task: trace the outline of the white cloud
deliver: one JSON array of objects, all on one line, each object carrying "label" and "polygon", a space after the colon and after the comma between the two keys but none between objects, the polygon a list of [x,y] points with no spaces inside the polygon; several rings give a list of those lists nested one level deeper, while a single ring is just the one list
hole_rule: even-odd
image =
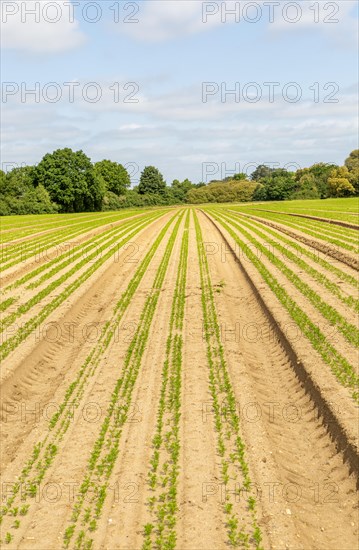
[{"label": "white cloud", "polygon": [[136,24],[125,24],[120,27],[123,32],[139,40],[151,42],[159,42],[177,38],[183,36],[205,31],[220,23],[217,18],[209,18],[206,24],[202,19],[202,2],[195,0],[172,0],[168,1],[158,0],[149,0],[140,3],[140,12],[136,16],[140,22]]},{"label": "white cloud", "polygon": [[[243,164],[250,163],[276,162],[282,165],[290,161],[305,166],[318,161],[343,163],[350,150],[354,149],[358,130],[356,120],[356,98],[351,86],[342,92],[338,104],[316,103],[307,99],[297,104],[286,103],[279,94],[272,105],[265,101],[256,104],[228,102],[224,104],[218,99],[204,105],[200,98],[200,87],[189,87],[174,90],[161,96],[148,96],[136,104],[114,103],[110,93],[98,104],[90,104],[80,100],[71,105],[64,100],[56,104],[30,102],[23,105],[17,98],[10,99],[3,117],[2,159],[6,162],[39,162],[44,154],[61,147],[81,148],[94,160],[109,158],[124,163],[135,163],[142,169],[145,164],[157,165],[168,180],[189,177],[196,181],[202,180],[202,164],[206,162],[223,163],[230,169],[237,161]],[[102,89],[108,89],[108,82],[101,82]]]},{"label": "white cloud", "polygon": [[[357,37],[357,20],[351,15],[357,0],[347,0],[339,2],[314,2],[310,0],[300,0],[296,2],[282,1],[281,4],[259,0],[255,2],[230,0],[211,2],[202,2],[198,0],[147,0],[140,3],[140,9],[136,16],[139,23],[116,25],[120,31],[140,41],[155,42],[167,41],[173,39],[210,30],[219,26],[224,28],[235,24],[239,26],[264,23],[264,27],[274,36],[286,31],[319,33],[337,46],[352,46]],[[318,6],[317,11],[312,6]]]},{"label": "white cloud", "polygon": [[[15,0],[14,2],[1,2],[1,25],[2,35],[1,42],[2,48],[10,49],[39,54],[48,53],[52,54],[73,49],[84,43],[85,39],[84,33],[80,30],[79,23],[76,19],[73,12],[71,2],[63,0],[53,0],[49,3],[45,0],[36,1],[30,0],[23,1]],[[36,12],[31,15],[31,11]]]},{"label": "white cloud", "polygon": [[[357,5],[357,0],[348,0],[337,2],[314,2],[307,0],[303,0],[296,3],[298,7],[288,7],[286,11],[281,6],[277,8],[278,12],[270,26],[270,32],[276,33],[285,32],[311,32],[320,33],[329,41],[336,46],[341,47],[346,47],[356,45],[358,38],[358,23],[356,17],[352,16],[352,12]],[[289,5],[289,2],[283,2],[284,6]]]}]

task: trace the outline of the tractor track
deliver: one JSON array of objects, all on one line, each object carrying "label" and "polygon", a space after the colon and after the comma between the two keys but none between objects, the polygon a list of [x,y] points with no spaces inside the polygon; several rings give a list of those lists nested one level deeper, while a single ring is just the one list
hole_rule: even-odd
[{"label": "tractor track", "polygon": [[[206,241],[213,242],[220,237],[232,252],[232,258],[223,263],[219,254],[209,255],[210,267],[214,281],[224,279],[227,285],[217,300],[222,325],[233,328],[238,322],[240,326],[251,324],[261,328],[260,339],[240,336],[238,340],[223,341],[230,358],[231,374],[235,385],[241,410],[251,403],[262,413],[257,422],[252,422],[244,413],[242,420],[250,456],[258,485],[273,548],[280,548],[284,540],[287,548],[344,549],[341,541],[346,540],[345,550],[356,548],[358,509],[356,497],[356,485],[358,481],[358,456],[356,444],[350,437],[355,429],[357,414],[349,418],[343,418],[334,403],[329,403],[306,366],[299,358],[293,346],[278,324],[276,317],[268,307],[258,284],[239,259],[226,233],[207,213],[203,213]],[[278,495],[278,502],[272,502],[265,490],[271,482],[278,483],[278,488],[297,488],[301,498],[296,502],[283,498],[283,492]],[[316,482],[318,491],[325,492],[315,504],[310,487],[314,487]],[[294,411],[294,422],[286,413],[290,410]],[[266,444],[257,445],[261,436]],[[351,423],[352,431],[348,430],[347,421]],[[336,494],[329,494],[331,488]],[[267,445],[268,454],[264,453]]]}]

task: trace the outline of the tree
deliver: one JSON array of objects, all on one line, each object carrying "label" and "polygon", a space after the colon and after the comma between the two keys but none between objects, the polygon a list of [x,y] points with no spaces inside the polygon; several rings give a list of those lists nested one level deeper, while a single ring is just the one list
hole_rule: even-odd
[{"label": "tree", "polygon": [[182,202],[186,202],[187,198],[187,193],[194,187],[191,181],[187,179],[186,179],[182,182],[181,182],[177,179],[172,182],[171,189],[173,196],[177,201]]},{"label": "tree", "polygon": [[355,194],[355,189],[349,181],[348,179],[344,178],[329,178],[329,185],[331,192],[331,196],[336,197],[344,197],[351,196]]},{"label": "tree", "polygon": [[187,195],[188,202],[195,204],[206,203],[245,202],[252,201],[254,193],[258,184],[254,182],[242,180],[237,181],[232,180],[229,182],[219,182],[211,183],[206,186],[199,188],[192,188]]},{"label": "tree", "polygon": [[152,166],[147,166],[149,167],[145,167],[141,175],[140,182],[138,188],[138,192],[141,194],[165,194],[166,184],[161,173],[160,173],[158,169]]},{"label": "tree", "polygon": [[126,189],[130,187],[131,183],[130,177],[126,169],[121,164],[107,160],[102,160],[94,165],[96,176],[102,177],[105,183],[107,191],[109,191],[118,195],[125,195]]},{"label": "tree", "polygon": [[345,165],[349,172],[349,180],[355,189],[357,194],[359,193],[359,151],[358,149],[351,152],[349,156],[345,161]]},{"label": "tree", "polygon": [[237,181],[247,181],[247,175],[244,173],[237,173],[230,179]]},{"label": "tree", "polygon": [[[276,169],[271,171],[270,175],[261,179],[260,183],[264,184],[266,200],[270,200],[274,201],[279,200],[286,200],[290,198],[295,189],[296,185],[294,173],[288,171],[284,169]],[[260,192],[264,197],[264,190]],[[257,195],[256,196],[256,200],[258,200]]]},{"label": "tree", "polygon": [[298,170],[296,174],[296,179],[300,180],[300,179],[304,174],[308,173],[314,176],[315,184],[317,188],[319,194],[319,198],[326,198],[330,195],[330,191],[328,185],[328,179],[331,172],[338,166],[334,164],[322,163],[317,163],[308,168],[302,170]]},{"label": "tree", "polygon": [[355,195],[355,190],[354,186],[350,182],[350,173],[345,165],[344,167],[339,167],[335,169],[330,173],[330,177],[328,179],[328,184],[331,197],[344,197],[348,196]]},{"label": "tree", "polygon": [[267,199],[267,192],[266,188],[263,184],[259,183],[258,183],[253,195],[253,200],[256,201],[266,201]]},{"label": "tree", "polygon": [[297,199],[316,199],[320,198],[318,190],[316,184],[314,175],[312,173],[308,172],[301,177],[298,183],[299,186],[297,190],[294,194],[292,198]]},{"label": "tree", "polygon": [[20,198],[31,189],[35,188],[34,187],[35,177],[35,168],[31,166],[15,167],[10,171],[4,175],[2,189],[3,193],[15,197]]},{"label": "tree", "polygon": [[349,180],[355,189],[356,194],[359,194],[359,168],[354,168],[353,170],[349,171]]},{"label": "tree", "polygon": [[92,164],[90,159],[81,151],[74,152],[68,148],[63,149],[59,149],[50,154],[45,155],[35,170],[35,181],[37,185],[42,184],[49,193],[52,200],[58,204],[62,212],[76,212],[102,210],[102,202],[106,189],[103,179],[97,175]]},{"label": "tree", "polygon": [[348,170],[348,171],[352,171],[356,169],[359,169],[359,149],[352,151],[349,156],[345,161],[345,165]]},{"label": "tree", "polygon": [[57,205],[51,202],[49,194],[42,185],[34,186],[34,167],[30,166],[15,168],[6,174],[4,173],[0,174],[0,191],[2,197],[0,203],[0,215],[9,215],[14,214],[18,215],[29,214],[38,214],[53,213],[57,212]]},{"label": "tree", "polygon": [[254,181],[261,182],[261,180],[265,178],[270,176],[274,169],[262,164],[257,167],[251,175],[251,180]]}]

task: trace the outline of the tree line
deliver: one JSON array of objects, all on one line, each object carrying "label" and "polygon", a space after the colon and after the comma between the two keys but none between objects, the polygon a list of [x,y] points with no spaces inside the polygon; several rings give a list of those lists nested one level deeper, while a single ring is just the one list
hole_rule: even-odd
[{"label": "tree line", "polygon": [[65,213],[115,210],[132,207],[171,205],[187,203],[194,204],[213,202],[236,202],[305,199],[324,199],[330,197],[343,197],[359,195],[359,150],[352,151],[342,167],[334,164],[321,163],[293,172],[282,169],[275,169],[260,164],[249,177],[242,173],[206,184],[202,182],[195,184],[187,179],[181,182],[176,179],[168,186],[159,170],[153,166],[144,167],[138,186],[131,189],[131,180],[128,172],[122,164],[108,160],[92,163],[89,157],[82,151],[72,151],[69,147],[46,154],[38,165],[15,168],[6,173],[0,170],[0,215],[22,214]]}]

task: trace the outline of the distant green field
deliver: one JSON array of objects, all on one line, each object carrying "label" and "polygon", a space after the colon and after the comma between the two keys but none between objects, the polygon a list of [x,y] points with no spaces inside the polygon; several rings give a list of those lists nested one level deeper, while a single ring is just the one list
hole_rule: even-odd
[{"label": "distant green field", "polygon": [[280,201],[272,202],[250,203],[233,205],[232,209],[242,212],[248,212],[263,211],[268,210],[280,213],[305,215],[341,221],[346,221],[355,224],[359,224],[359,197],[352,198],[335,198],[323,200]]}]

